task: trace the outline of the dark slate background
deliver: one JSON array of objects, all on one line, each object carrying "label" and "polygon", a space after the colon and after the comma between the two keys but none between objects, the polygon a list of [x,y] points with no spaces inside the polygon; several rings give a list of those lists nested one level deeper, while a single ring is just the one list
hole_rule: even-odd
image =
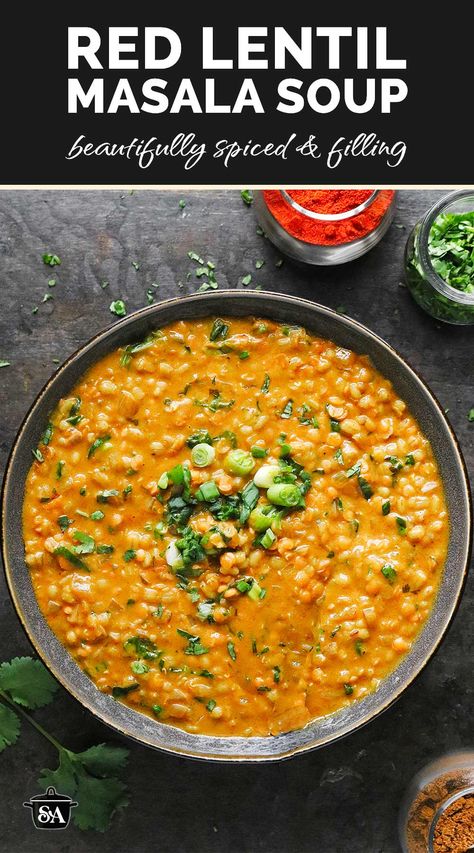
[{"label": "dark slate background", "polygon": [[[129,312],[146,305],[146,289],[157,282],[157,299],[194,292],[199,285],[186,254],[191,249],[216,262],[219,286],[242,288],[241,277],[249,272],[264,289],[300,295],[343,310],[391,342],[425,378],[446,409],[462,445],[468,467],[472,469],[474,424],[468,424],[467,413],[474,404],[472,376],[474,329],[438,325],[415,306],[402,282],[403,252],[409,229],[441,193],[437,191],[400,191],[395,222],[384,240],[366,257],[339,268],[300,268],[288,262],[276,269],[279,254],[268,241],[257,235],[254,212],[243,205],[238,191],[27,191],[0,191],[0,357],[12,363],[0,372],[0,453],[3,466],[18,426],[38,391],[55,370],[55,359],[61,361],[89,338],[115,320],[108,310],[112,299],[125,298]],[[165,756],[131,743],[128,779],[132,801],[104,836],[72,827],[55,836],[35,830],[22,802],[38,792],[37,778],[43,766],[55,767],[56,751],[25,723],[18,744],[1,754],[2,801],[0,832],[2,850],[89,853],[96,851],[182,851],[186,853],[313,853],[394,853],[398,850],[397,817],[400,798],[413,773],[435,755],[472,744],[473,713],[472,646],[474,631],[471,619],[474,585],[471,577],[449,636],[421,676],[393,707],[367,727],[333,746],[275,765],[251,766],[213,765]],[[57,701],[34,714],[64,744],[76,750],[104,740],[122,742],[120,738],[93,719],[61,689]],[[9,599],[2,576],[0,660],[31,652]],[[40,259],[46,250],[59,254],[63,264],[50,271]],[[256,259],[267,261],[261,270],[255,271]],[[48,289],[54,300],[40,303]],[[47,288],[47,280],[57,278],[56,288]],[[104,291],[99,284],[104,278],[111,283]],[[184,211],[177,206],[180,198],[187,200]]]}]

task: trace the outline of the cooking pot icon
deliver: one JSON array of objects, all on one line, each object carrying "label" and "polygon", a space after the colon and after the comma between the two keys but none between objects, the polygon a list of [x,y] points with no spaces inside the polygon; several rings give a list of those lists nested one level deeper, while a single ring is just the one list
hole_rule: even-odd
[{"label": "cooking pot icon", "polygon": [[32,818],[34,825],[37,829],[65,829],[68,825],[70,818],[70,812],[71,808],[75,807],[79,804],[72,800],[70,796],[58,794],[53,786],[47,788],[45,793],[31,797],[29,801],[23,803],[24,806],[32,809]]}]

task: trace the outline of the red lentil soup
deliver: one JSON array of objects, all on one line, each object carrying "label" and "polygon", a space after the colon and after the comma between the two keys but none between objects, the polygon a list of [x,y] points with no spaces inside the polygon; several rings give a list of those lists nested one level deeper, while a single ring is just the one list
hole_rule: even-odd
[{"label": "red lentil soup", "polygon": [[190,732],[217,735],[265,736],[298,728],[370,694],[406,654],[431,611],[446,555],[449,526],[441,479],[429,443],[388,380],[375,370],[369,359],[298,329],[255,318],[210,320],[178,322],[100,360],[56,407],[37,447],[27,481],[23,517],[26,559],[41,609],[52,630],[99,689],[138,710]]}]

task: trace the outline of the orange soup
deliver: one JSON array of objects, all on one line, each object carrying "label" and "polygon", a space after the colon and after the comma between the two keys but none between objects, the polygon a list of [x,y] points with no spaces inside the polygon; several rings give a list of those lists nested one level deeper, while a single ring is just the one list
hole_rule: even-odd
[{"label": "orange soup", "polygon": [[432,608],[446,554],[450,526],[440,476],[428,441],[388,380],[375,370],[368,358],[308,334],[304,329],[253,318],[181,321],[150,335],[147,340],[111,353],[91,368],[66,399],[60,401],[44,431],[27,479],[23,516],[26,557],[40,607],[50,627],[99,689],[136,709],[189,732],[217,735],[264,736],[299,728],[371,693],[409,650]]}]

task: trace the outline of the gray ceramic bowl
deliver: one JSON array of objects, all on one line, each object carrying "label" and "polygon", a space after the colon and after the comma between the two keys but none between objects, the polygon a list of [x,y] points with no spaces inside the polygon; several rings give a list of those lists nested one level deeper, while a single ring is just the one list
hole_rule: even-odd
[{"label": "gray ceramic bowl", "polygon": [[[183,756],[228,761],[262,761],[283,758],[330,743],[362,726],[388,707],[411,683],[435,651],[446,631],[460,598],[468,562],[471,536],[471,517],[468,483],[462,458],[454,436],[438,403],[422,381],[394,350],[366,328],[352,320],[306,300],[269,293],[223,291],[215,293],[170,300],[140,311],[100,334],[73,356],[59,369],[40,394],[30,410],[21,428],[9,461],[3,492],[3,550],[8,584],[17,612],[30,639],[41,658],[65,688],[86,708],[106,724],[144,744]],[[216,315],[233,316],[258,315],[286,323],[303,325],[310,331],[370,357],[382,374],[391,380],[400,396],[406,401],[432,446],[441,471],[451,520],[451,530],[448,557],[436,602],[429,618],[413,647],[394,672],[387,677],[376,692],[339,712],[311,723],[303,729],[274,737],[222,738],[190,734],[146,717],[97,690],[52,633],[39,610],[24,557],[21,516],[25,479],[31,464],[31,449],[37,445],[44,424],[59,398],[66,395],[89,367],[112,349],[144,338],[149,331],[179,319]]]}]

